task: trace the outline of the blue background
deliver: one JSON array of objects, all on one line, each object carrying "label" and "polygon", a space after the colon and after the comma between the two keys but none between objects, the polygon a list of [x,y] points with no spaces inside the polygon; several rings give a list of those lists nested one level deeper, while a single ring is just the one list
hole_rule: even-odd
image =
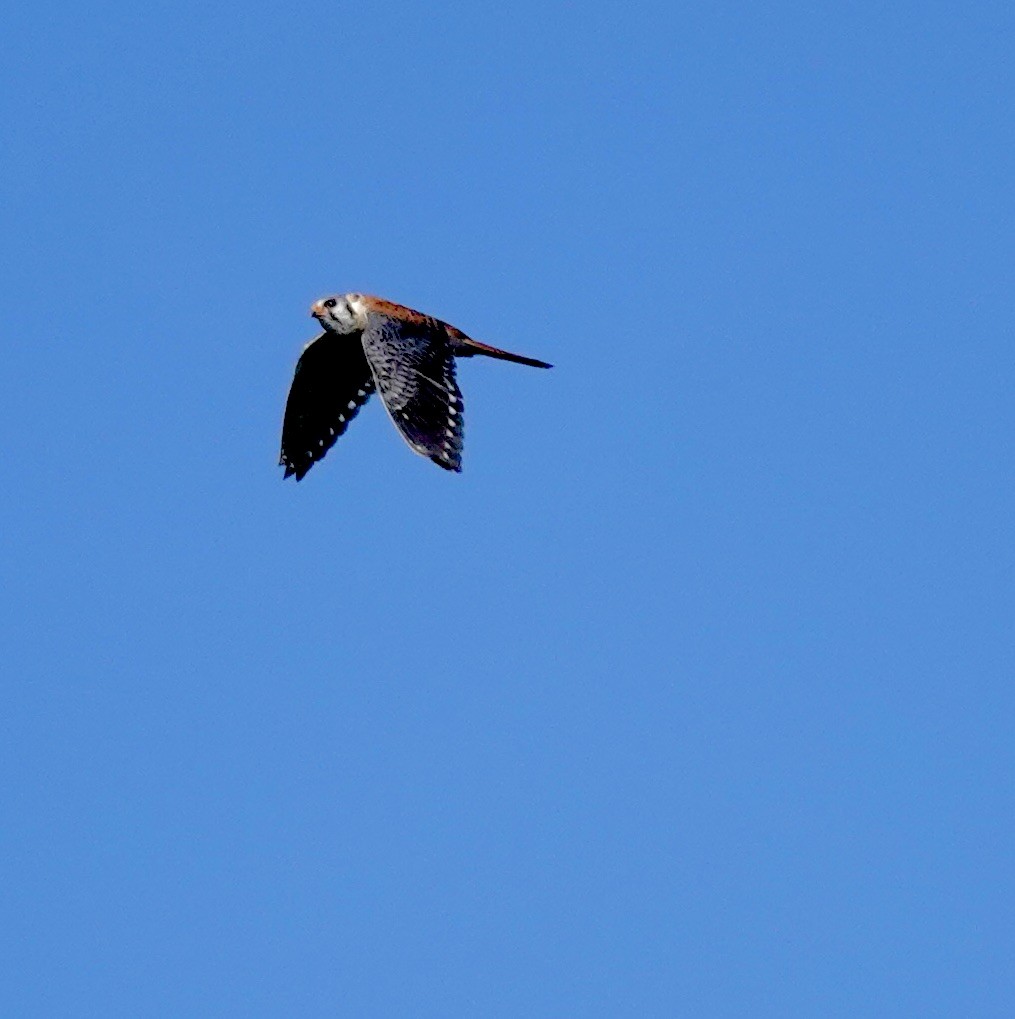
[{"label": "blue background", "polygon": [[[52,5],[9,12],[0,49],[3,136],[0,313],[4,326],[0,757],[2,773],[2,1014],[10,1016],[564,1016],[1011,1015],[1013,1011],[1012,373],[1013,147],[1011,4],[428,5]],[[552,373],[476,359],[459,367],[467,408],[465,474],[453,477],[409,453],[374,400],[330,455],[297,487],[277,466],[281,410],[315,297],[346,289],[371,291],[445,318],[480,339],[556,363]]]}]

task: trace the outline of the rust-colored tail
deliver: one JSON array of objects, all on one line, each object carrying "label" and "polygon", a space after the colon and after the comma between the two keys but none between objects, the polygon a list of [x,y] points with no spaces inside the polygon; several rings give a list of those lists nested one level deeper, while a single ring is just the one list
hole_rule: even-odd
[{"label": "rust-colored tail", "polygon": [[472,339],[453,326],[447,326],[448,331],[454,343],[454,352],[457,357],[466,357],[481,355],[534,367],[547,369],[554,366],[544,361],[509,352],[501,349]]}]

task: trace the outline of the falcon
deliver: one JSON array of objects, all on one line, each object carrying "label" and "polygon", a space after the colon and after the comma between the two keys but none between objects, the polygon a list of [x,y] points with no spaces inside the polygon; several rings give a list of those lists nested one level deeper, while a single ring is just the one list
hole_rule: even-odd
[{"label": "falcon", "polygon": [[375,391],[402,437],[413,451],[449,471],[460,472],[464,425],[462,397],[455,378],[455,359],[480,355],[540,368],[553,367],[546,362],[512,353],[474,340],[449,323],[375,296],[352,293],[321,298],[309,310],[324,331],[306,346],[297,362],[284,413],[280,463],[285,469],[284,476],[301,480],[318,460],[322,459]]}]

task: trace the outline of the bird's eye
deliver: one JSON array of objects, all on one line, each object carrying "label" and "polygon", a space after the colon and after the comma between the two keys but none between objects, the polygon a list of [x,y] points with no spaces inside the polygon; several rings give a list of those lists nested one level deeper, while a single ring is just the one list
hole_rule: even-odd
[{"label": "bird's eye", "polygon": [[330,309],[335,307],[337,302],[334,298],[330,298],[323,302],[325,307]]}]

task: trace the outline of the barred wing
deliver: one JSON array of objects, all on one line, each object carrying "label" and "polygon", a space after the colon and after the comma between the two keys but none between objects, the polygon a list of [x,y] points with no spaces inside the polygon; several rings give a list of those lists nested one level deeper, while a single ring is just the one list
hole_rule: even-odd
[{"label": "barred wing", "polygon": [[413,450],[449,471],[460,471],[464,428],[462,397],[455,378],[454,351],[443,323],[411,313],[412,318],[400,318],[378,312],[371,312],[362,339],[363,347],[384,405],[400,433]]},{"label": "barred wing", "polygon": [[374,391],[374,382],[361,345],[356,336],[343,336],[325,332],[307,345],[297,363],[286,406],[283,425],[280,462],[285,468],[284,478],[294,474],[300,481],[315,463],[325,455]]}]

